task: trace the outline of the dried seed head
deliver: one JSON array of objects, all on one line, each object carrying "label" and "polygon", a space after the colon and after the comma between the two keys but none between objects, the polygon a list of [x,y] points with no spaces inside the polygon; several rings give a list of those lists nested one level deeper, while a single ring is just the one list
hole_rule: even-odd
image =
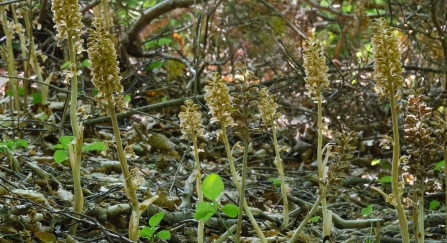
[{"label": "dried seed head", "polygon": [[187,139],[188,137],[194,133],[198,136],[203,136],[203,131],[201,119],[201,114],[198,110],[198,105],[194,104],[192,100],[186,100],[185,105],[181,106],[182,112],[179,113],[180,123],[180,127],[182,128],[182,132],[183,136],[181,138]]},{"label": "dried seed head", "polygon": [[91,64],[90,67],[92,70],[92,81],[98,91],[98,95],[95,97],[99,107],[107,108],[109,102],[112,102],[114,106],[121,110],[125,107],[126,103],[124,100],[123,92],[123,88],[120,83],[121,77],[120,78],[116,52],[113,43],[98,19],[94,19],[94,24],[96,31],[88,28],[88,32],[92,35],[88,38],[88,52]]},{"label": "dried seed head", "polygon": [[304,57],[304,64],[306,76],[305,79],[306,83],[306,87],[309,92],[305,93],[315,101],[321,99],[324,103],[324,99],[321,93],[321,89],[329,87],[328,73],[328,68],[325,62],[325,57],[323,54],[321,43],[313,38],[309,38],[305,44],[305,50],[303,51]]},{"label": "dried seed head", "polygon": [[229,89],[224,81],[221,76],[217,73],[213,73],[210,77],[207,78],[207,84],[204,89],[206,93],[205,94],[205,99],[206,103],[210,110],[209,113],[212,115],[211,122],[215,122],[217,121],[221,122],[221,126],[224,127],[236,125],[235,124],[232,117],[232,109],[231,98],[229,94]]},{"label": "dried seed head", "polygon": [[[394,93],[390,94],[403,86],[402,67],[400,59],[400,54],[398,50],[398,39],[395,33],[395,30],[389,26],[389,23],[386,19],[380,18],[373,24],[372,29],[373,31],[371,40],[373,47],[374,69],[374,76],[376,82],[375,89],[380,98],[394,96]],[[395,97],[400,99],[400,96]]]},{"label": "dried seed head", "polygon": [[267,88],[262,88],[259,94],[259,108],[261,117],[265,124],[270,125],[272,125],[275,119],[280,117],[280,113],[275,112],[277,111],[278,105],[274,100],[272,95],[270,95]]}]

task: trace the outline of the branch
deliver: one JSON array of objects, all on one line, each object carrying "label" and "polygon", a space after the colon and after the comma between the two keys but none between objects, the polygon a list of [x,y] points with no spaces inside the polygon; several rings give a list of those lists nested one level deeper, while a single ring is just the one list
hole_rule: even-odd
[{"label": "branch", "polygon": [[[165,102],[163,102],[146,106],[140,107],[136,109],[130,109],[125,113],[121,113],[117,114],[117,119],[121,119],[142,112],[146,112],[152,110],[163,108],[171,106],[179,106],[183,104],[185,100],[189,99],[193,99],[198,100],[203,102],[204,100],[204,95],[200,95],[193,97],[181,98]],[[98,118],[92,119],[90,119],[83,121],[83,125],[86,126],[98,124],[110,121],[111,120],[110,116],[103,116]],[[64,127],[66,126],[70,127],[70,124],[65,124]]]},{"label": "branch", "polygon": [[[126,49],[128,53],[134,56],[138,57],[142,54],[140,49],[141,41],[140,32],[142,32],[147,25],[153,20],[157,18],[166,13],[178,8],[185,8],[189,7],[197,2],[197,0],[165,0],[148,9],[135,21],[130,29],[127,33],[128,42],[124,44],[126,44]],[[208,0],[204,0],[201,2],[205,2]]]}]

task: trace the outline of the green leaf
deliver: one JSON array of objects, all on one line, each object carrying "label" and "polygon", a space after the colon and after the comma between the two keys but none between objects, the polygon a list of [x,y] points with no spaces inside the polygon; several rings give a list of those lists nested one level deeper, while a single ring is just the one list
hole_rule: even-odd
[{"label": "green leaf", "polygon": [[148,49],[165,45],[170,44],[172,41],[172,39],[168,38],[159,38],[161,39],[157,39],[149,41],[150,42],[145,43],[145,47]]},{"label": "green leaf", "polygon": [[362,215],[366,215],[371,214],[373,209],[373,205],[371,204],[369,205],[365,208],[362,208],[361,213]]},{"label": "green leaf", "polygon": [[61,65],[61,69],[64,69],[70,66],[71,62],[69,61],[65,62],[65,63]]},{"label": "green leaf", "polygon": [[49,148],[56,149],[64,149],[64,146],[61,144],[57,144],[52,146]]},{"label": "green leaf", "polygon": [[92,94],[94,96],[98,95],[99,91],[97,89],[93,89]]},{"label": "green leaf", "polygon": [[216,208],[211,203],[207,202],[201,202],[200,204],[199,202],[196,208],[196,212],[194,214],[194,219],[198,220],[203,219],[205,223],[216,211]]},{"label": "green leaf", "polygon": [[380,163],[381,160],[379,159],[375,159],[371,161],[371,165],[373,166]]},{"label": "green leaf", "polygon": [[134,149],[133,147],[134,152],[142,152],[145,150],[141,147],[142,146],[137,143],[134,143]]},{"label": "green leaf", "polygon": [[436,170],[441,171],[441,167],[444,167],[445,169],[445,160],[443,160],[437,163],[436,164],[435,168],[433,169]]},{"label": "green leaf", "polygon": [[19,96],[24,96],[25,92],[24,88],[20,87],[19,90]]},{"label": "green leaf", "polygon": [[315,216],[311,218],[311,220],[313,223],[317,223],[319,221],[320,217],[321,216]]},{"label": "green leaf", "polygon": [[220,176],[216,174],[211,174],[205,178],[203,182],[202,189],[204,196],[209,199],[213,201],[217,199],[223,190],[224,188],[224,184]]},{"label": "green leaf", "polygon": [[6,141],[6,144],[8,148],[12,150],[14,147],[14,143],[15,145],[14,141],[10,140]]},{"label": "green leaf", "polygon": [[102,142],[96,142],[94,143],[93,143],[89,145],[85,148],[85,151],[92,151],[97,150],[95,151],[100,151],[104,150],[105,146],[106,145]]},{"label": "green leaf", "polygon": [[281,185],[281,180],[276,178],[269,178],[268,181],[272,182],[275,187],[280,187]]},{"label": "green leaf", "polygon": [[23,140],[17,140],[15,143],[14,147],[17,148],[17,147],[21,147],[28,148],[28,144],[27,141]]},{"label": "green leaf", "polygon": [[391,183],[392,179],[392,177],[390,176],[386,176],[382,177],[379,181],[379,182],[386,183]]},{"label": "green leaf", "polygon": [[9,89],[7,90],[6,91],[6,95],[9,96],[13,96],[13,90]]},{"label": "green leaf", "polygon": [[59,142],[64,146],[64,149],[68,149],[68,144],[69,144],[73,141],[74,137],[75,136],[62,136],[59,138]]},{"label": "green leaf", "polygon": [[8,150],[9,150],[7,146],[5,145],[0,145],[0,152],[4,153]]},{"label": "green leaf", "polygon": [[160,212],[152,216],[149,220],[149,225],[153,227],[154,227],[160,224],[160,223],[164,216],[164,212]]},{"label": "green leaf", "polygon": [[150,240],[153,236],[154,233],[156,229],[153,227],[146,227],[148,226],[144,227],[143,226],[142,230],[139,230],[139,234],[141,237],[145,237]]},{"label": "green leaf", "polygon": [[53,157],[55,161],[55,162],[59,164],[67,159],[68,155],[66,151],[64,150],[56,150]]},{"label": "green leaf", "polygon": [[170,239],[171,235],[172,234],[168,231],[166,230],[162,230],[156,234],[156,237],[160,239],[165,240]]},{"label": "green leaf", "polygon": [[82,65],[85,67],[89,67],[90,66],[90,62],[89,59],[85,59],[82,61]]},{"label": "green leaf", "polygon": [[223,213],[232,218],[235,218],[240,212],[240,211],[239,207],[233,204],[227,204],[223,206],[221,210]]},{"label": "green leaf", "polygon": [[429,209],[432,210],[436,208],[440,205],[440,202],[436,200],[433,200],[430,202]]},{"label": "green leaf", "polygon": [[152,68],[158,68],[162,66],[163,64],[163,62],[161,61],[157,61],[155,62],[150,64],[149,67]]},{"label": "green leaf", "polygon": [[189,20],[191,17],[192,16],[188,13],[184,14],[182,15],[184,16],[182,16],[184,20]]},{"label": "green leaf", "polygon": [[131,96],[128,94],[127,93],[124,97],[124,101],[130,102],[131,100]]},{"label": "green leaf", "polygon": [[42,102],[42,94],[38,93],[33,93],[33,98],[31,102],[33,104],[43,103]]}]

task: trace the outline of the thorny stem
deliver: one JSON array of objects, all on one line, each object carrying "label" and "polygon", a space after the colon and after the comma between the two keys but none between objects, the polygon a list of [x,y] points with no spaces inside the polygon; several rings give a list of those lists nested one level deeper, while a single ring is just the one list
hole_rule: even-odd
[{"label": "thorny stem", "polygon": [[[234,182],[239,193],[240,189],[241,191],[241,186],[239,180],[238,182],[238,178],[234,164],[234,161],[232,156],[231,149],[229,144],[225,126],[222,126],[222,140],[224,144],[229,162],[230,166],[230,168]],[[267,243],[267,241],[262,231],[257,224],[246,202],[245,198],[241,198],[239,199],[243,201],[243,206],[244,210],[257,234],[261,243]],[[239,242],[240,240],[240,234],[239,232],[239,237],[237,233],[236,236],[236,241]],[[225,124],[224,121],[220,121],[221,124]],[[240,228],[236,230],[240,231]],[[239,225],[239,220],[238,223]]]},{"label": "thorny stem", "polygon": [[[190,133],[193,142],[194,156],[195,161],[196,165],[196,186],[197,194],[199,198],[199,203],[203,203],[203,195],[201,177],[201,170],[199,160],[198,148],[197,143],[197,137],[194,131],[194,129],[191,129]],[[203,219],[199,219],[198,232],[198,243],[203,243],[204,231],[204,223]]]},{"label": "thorny stem", "polygon": [[278,144],[276,132],[276,128],[274,122],[273,122],[272,126],[273,134],[274,144],[276,155],[275,161],[274,163],[277,169],[280,176],[281,183],[281,187],[283,202],[283,227],[287,227],[289,223],[289,214],[288,205],[287,192],[288,190],[285,184],[285,179],[283,166],[279,151],[280,151]]},{"label": "thorny stem", "polygon": [[133,184],[127,161],[123,148],[122,141],[120,136],[120,132],[114,104],[109,99],[108,103],[108,107],[110,114],[116,141],[116,147],[122,171],[124,178],[126,194],[131,202],[132,208],[132,212],[131,217],[129,220],[129,238],[131,241],[138,242],[139,217],[139,205],[137,197],[136,192],[135,186]]},{"label": "thorny stem", "polygon": [[[72,166],[72,171],[74,183],[75,198],[73,207],[75,212],[79,214],[83,212],[82,211],[84,200],[80,178],[80,167],[82,152],[82,148],[83,138],[82,131],[79,127],[77,119],[77,97],[78,83],[76,71],[75,71],[72,78],[71,83],[71,93],[70,116],[71,123],[75,144],[74,142],[75,149],[70,157],[70,162]],[[69,53],[71,65],[76,66],[76,53],[73,42],[72,34],[69,30],[67,39],[68,43]],[[70,227],[70,234],[75,235],[77,227],[77,222]]]}]

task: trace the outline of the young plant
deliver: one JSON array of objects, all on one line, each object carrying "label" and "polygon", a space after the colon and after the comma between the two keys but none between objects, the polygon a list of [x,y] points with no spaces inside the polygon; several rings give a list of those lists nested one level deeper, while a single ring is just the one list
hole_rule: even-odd
[{"label": "young plant", "polygon": [[[116,147],[121,167],[124,177],[124,186],[126,194],[131,203],[132,209],[129,225],[129,239],[134,242],[138,241],[139,218],[140,212],[138,199],[136,194],[137,182],[133,180],[128,165],[126,155],[124,151],[116,113],[116,109],[123,111],[126,104],[124,100],[123,90],[123,86],[121,85],[116,51],[113,44],[105,30],[98,19],[94,19],[93,24],[97,30],[89,29],[90,36],[88,39],[88,53],[91,65],[92,73],[92,81],[98,91],[98,95],[95,96],[98,107],[109,112],[113,127],[116,143]],[[129,146],[126,148],[132,150]]]},{"label": "young plant", "polygon": [[[203,202],[198,204],[194,216],[195,220],[203,219],[205,222],[219,210],[219,203],[216,201],[222,192],[224,188],[224,184],[220,176],[216,174],[211,174],[205,178],[203,182],[202,188],[204,196],[212,202]],[[235,218],[240,212],[239,208],[233,204],[225,204],[220,210],[225,214],[230,217]]]},{"label": "young plant", "polygon": [[[197,136],[203,136],[203,132],[201,118],[201,114],[198,110],[198,105],[194,104],[192,100],[186,100],[184,105],[181,107],[182,111],[179,115],[180,121],[180,126],[182,129],[183,139],[188,139],[190,136],[193,143],[193,149],[196,166],[195,174],[196,178],[196,187],[197,193],[199,200],[199,204],[203,202],[203,196],[201,178],[201,171],[199,157],[199,151],[197,143]],[[198,233],[198,243],[203,243],[204,223],[204,219],[199,220]]]},{"label": "young plant", "polygon": [[164,217],[164,212],[159,212],[151,217],[148,222],[148,226],[143,227],[142,229],[138,231],[140,237],[144,237],[152,242],[157,238],[162,240],[166,240],[170,239],[171,235],[171,233],[170,232],[166,230],[162,230],[157,232],[158,228],[157,226],[158,226]]},{"label": "young plant", "polygon": [[404,181],[399,181],[400,175],[399,176],[400,164],[406,158],[400,158],[400,149],[398,119],[398,113],[402,113],[402,106],[396,102],[401,101],[401,93],[398,92],[402,87],[404,82],[402,75],[402,65],[400,59],[400,54],[398,48],[398,40],[394,30],[386,19],[380,18],[372,26],[373,31],[371,40],[373,48],[374,68],[374,77],[376,81],[375,89],[380,99],[384,98],[388,98],[390,102],[390,106],[392,121],[393,138],[386,136],[387,143],[391,143],[393,147],[392,166],[392,195],[387,195],[378,188],[371,187],[386,197],[387,202],[393,205],[396,209],[398,216],[403,242],[410,242],[407,220],[401,198],[404,188]]},{"label": "young plant", "polygon": [[263,121],[266,125],[271,127],[273,132],[274,146],[276,154],[274,164],[280,176],[281,188],[282,195],[283,201],[283,227],[287,227],[289,223],[289,218],[288,201],[287,196],[290,190],[289,186],[285,182],[283,164],[282,160],[280,156],[280,150],[288,151],[288,147],[279,148],[276,134],[277,132],[274,120],[278,118],[282,115],[278,112],[276,112],[278,105],[273,98],[269,93],[267,88],[263,88],[259,94],[259,108],[261,117]]},{"label": "young plant", "polygon": [[[234,120],[232,116],[233,110],[237,110],[237,107],[233,107],[229,93],[229,89],[221,76],[217,73],[213,73],[210,77],[207,78],[207,85],[204,87],[206,92],[205,97],[206,103],[210,110],[210,114],[212,115],[211,122],[219,122],[222,130],[217,130],[218,137],[224,144],[234,183],[240,195],[242,194],[243,188],[240,181],[234,164],[234,160],[232,154],[232,150],[229,144],[226,127],[231,126],[236,126],[238,125]],[[245,197],[240,197],[241,203],[247,215],[261,242],[266,243],[267,241],[262,231],[261,230],[247,205]],[[236,235],[236,240],[240,242],[240,237],[242,222],[241,218],[238,218],[238,221]],[[242,147],[239,141],[234,147]],[[240,83],[236,88],[242,88]],[[247,157],[244,155],[245,161]]]},{"label": "young plant", "polygon": [[[69,151],[68,147],[72,142],[74,138],[74,136],[62,136],[58,139],[60,143],[52,146],[51,148],[56,149],[57,149],[54,154],[53,157],[56,163],[61,163],[67,159],[69,155]],[[87,145],[82,143],[82,150],[83,152],[94,151],[104,151],[106,147],[106,145],[102,142],[97,142]]]},{"label": "young plant", "polygon": [[17,141],[10,140],[6,140],[8,141],[0,142],[0,152],[5,153],[10,167],[15,171],[19,172],[21,169],[19,162],[18,162],[13,153],[15,149],[21,147],[25,148],[29,147],[27,141],[23,140],[15,140]]},{"label": "young plant", "polygon": [[196,208],[196,211],[194,215],[194,219],[198,220],[202,220],[205,222],[213,215],[220,210],[229,217],[234,218],[240,213],[238,206],[231,204],[227,204],[220,208],[219,207],[219,203],[216,201],[222,192],[224,188],[224,184],[220,176],[216,174],[211,174],[205,178],[203,182],[202,188],[204,196],[212,202],[199,202]]}]

